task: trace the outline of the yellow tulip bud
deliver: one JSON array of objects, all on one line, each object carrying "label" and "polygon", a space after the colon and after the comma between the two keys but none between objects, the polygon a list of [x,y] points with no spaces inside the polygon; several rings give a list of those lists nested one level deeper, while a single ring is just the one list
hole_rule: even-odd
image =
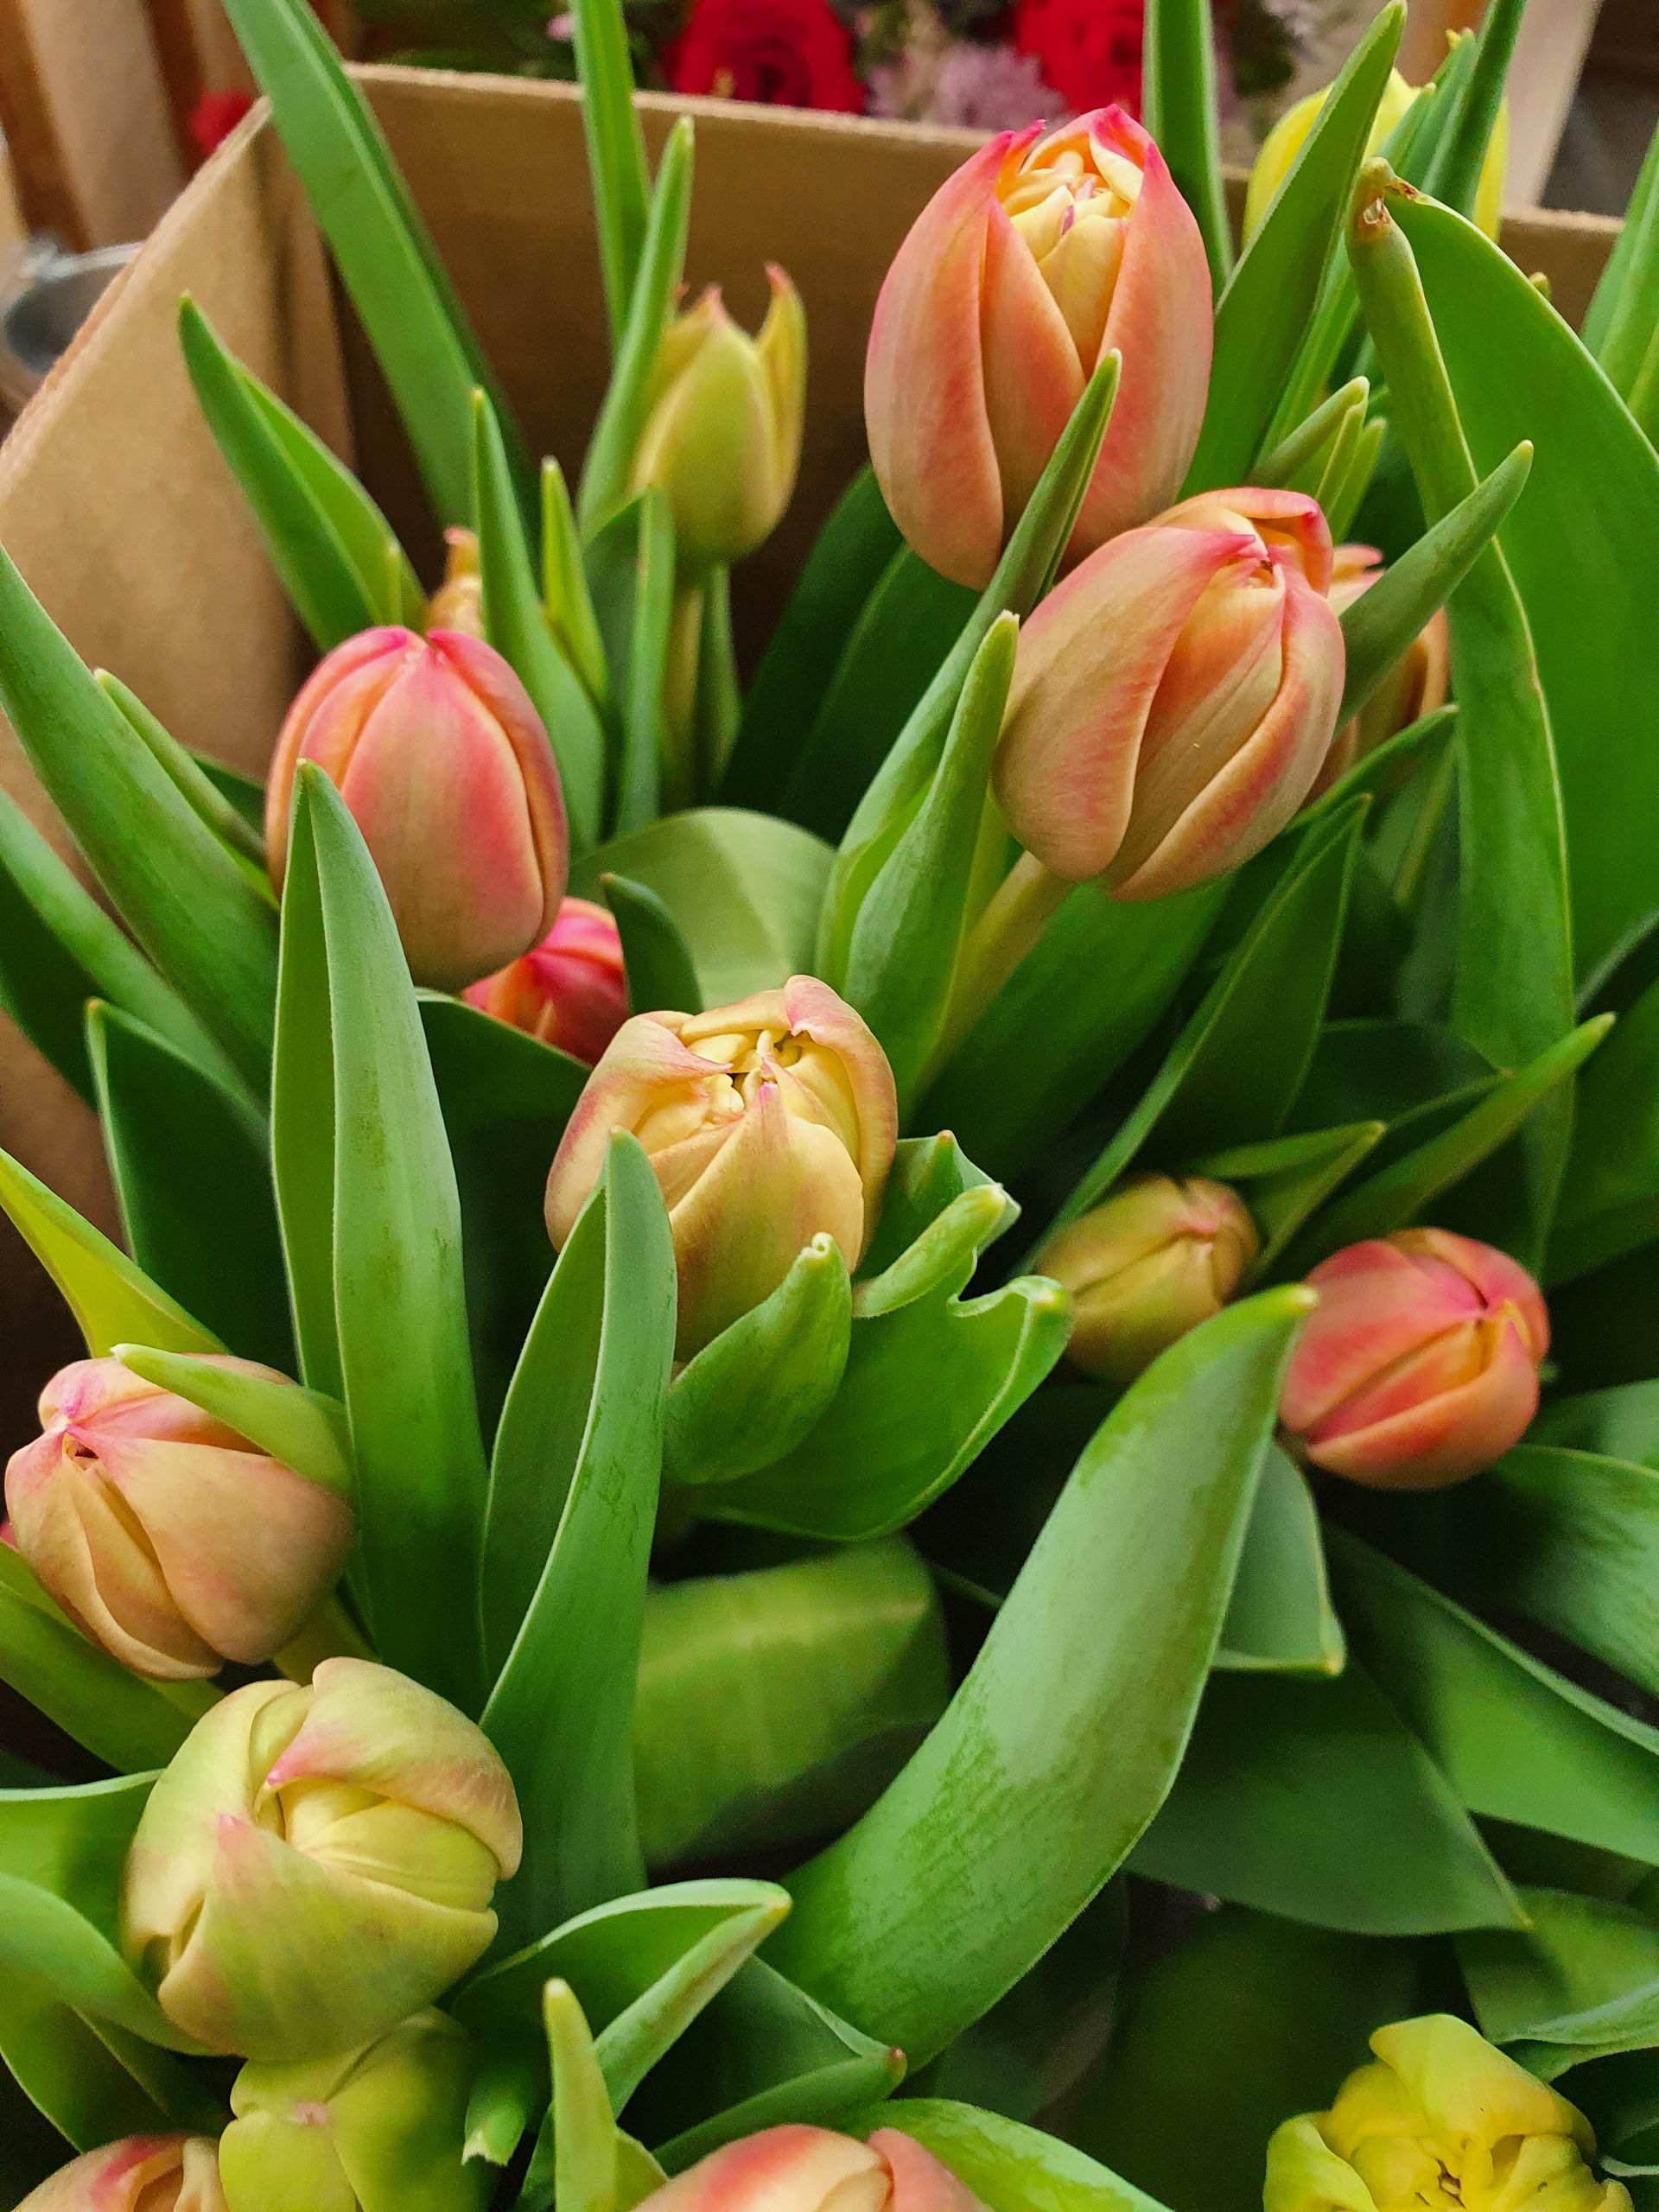
[{"label": "yellow tulip bud", "polygon": [[[1296,103],[1282,116],[1264,141],[1249,175],[1243,232],[1247,242],[1259,227],[1327,99],[1331,89],[1328,86]],[[1495,239],[1501,225],[1509,136],[1508,103],[1501,106],[1488,148],[1478,188],[1474,214],[1478,228]],[[1376,154],[1421,94],[1424,87],[1414,87],[1396,71],[1391,71],[1366,145],[1366,157]]]}]

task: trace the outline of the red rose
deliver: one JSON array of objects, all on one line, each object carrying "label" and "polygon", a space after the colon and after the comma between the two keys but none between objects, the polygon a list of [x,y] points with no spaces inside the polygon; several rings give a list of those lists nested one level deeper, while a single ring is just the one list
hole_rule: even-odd
[{"label": "red rose", "polygon": [[689,95],[712,95],[747,102],[861,113],[866,93],[852,67],[850,35],[825,0],[696,0],[686,28],[664,50],[661,62],[672,89]]},{"label": "red rose", "polygon": [[1013,16],[1014,42],[1020,52],[1037,58],[1044,81],[1080,113],[1116,103],[1139,118],[1141,108],[1144,0],[1015,0]]},{"label": "red rose", "polygon": [[187,120],[188,133],[200,156],[205,160],[232,132],[252,108],[252,97],[238,89],[204,93]]}]

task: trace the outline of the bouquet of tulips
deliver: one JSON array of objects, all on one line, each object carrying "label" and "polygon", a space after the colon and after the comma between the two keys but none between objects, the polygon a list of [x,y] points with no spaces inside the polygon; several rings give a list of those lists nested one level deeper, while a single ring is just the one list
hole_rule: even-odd
[{"label": "bouquet of tulips", "polygon": [[0,811],[0,995],[101,1121],[126,1249],[1,1155],[0,1198],[85,1334],[6,1471],[0,1675],[41,1718],[0,1789],[0,2167],[41,2212],[1646,2212],[1659,2187],[1659,159],[1652,160],[1580,339],[1471,219],[1522,7],[1502,0],[1414,99],[1390,75],[1403,9],[1392,0],[1269,180],[1236,258],[1218,176],[1205,0],[1153,5],[1143,127],[1114,109],[990,141],[922,211],[885,281],[868,353],[868,450],[747,681],[734,651],[729,581],[788,502],[804,429],[806,321],[782,271],[758,337],[682,289],[694,145],[683,118],[649,172],[616,0],[579,0],[575,23],[614,368],[576,486],[530,458],[372,117],[301,0],[226,0],[448,530],[448,574],[420,580],[366,490],[183,302],[179,335],[204,411],[317,652],[259,789],[181,747],[115,672],[91,672],[0,558],[0,699],[104,900],[9,805]]}]

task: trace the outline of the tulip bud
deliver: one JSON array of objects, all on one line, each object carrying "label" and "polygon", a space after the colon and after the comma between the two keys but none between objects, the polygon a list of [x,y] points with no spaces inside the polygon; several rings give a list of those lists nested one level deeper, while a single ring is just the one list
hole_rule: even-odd
[{"label": "tulip bud", "polygon": [[1631,2198],[1621,2183],[1599,2179],[1586,2162],[1595,2149],[1593,2133],[1578,2109],[1454,2016],[1435,2014],[1383,2026],[1370,2037],[1376,2060],[1349,2075],[1330,2111],[1286,2121],[1268,2142],[1264,2212],[1629,2212]]},{"label": "tulip bud", "polygon": [[[194,1404],[134,1375],[114,1358],[76,1361],[53,1378],[38,1402],[43,1434],[10,1457],[4,1492],[17,1547],[39,1581],[83,1633],[137,1673],[168,1681],[211,1676],[228,1659],[247,1666],[264,1662],[294,1638],[337,1583],[353,1537],[353,1515],[343,1499],[273,1459]],[[216,1355],[203,1363],[283,1383],[289,1379],[251,1363]]]},{"label": "tulip bud", "polygon": [[[1394,735],[1445,704],[1449,690],[1449,631],[1445,610],[1441,607],[1414,638],[1363,708],[1338,730],[1313,790],[1317,795]],[[1340,617],[1382,574],[1382,556],[1373,548],[1344,544],[1335,549],[1329,601]]]},{"label": "tulip bud", "polygon": [[338,786],[378,867],[416,982],[454,990],[507,964],[551,928],[564,887],[569,852],[563,798],[549,741],[526,692],[505,661],[480,639],[440,629],[423,640],[405,629],[383,626],[347,640],[325,658],[297,696],[278,739],[267,795],[266,830],[273,880],[279,889],[285,868],[290,794],[300,761],[315,760]]},{"label": "tulip bud", "polygon": [[734,563],[756,550],[777,526],[793,492],[802,444],[806,372],[806,328],[799,296],[784,270],[768,266],[772,300],[759,336],[752,338],[732,321],[717,288],[710,288],[692,309],[678,316],[664,335],[654,371],[648,419],[633,462],[631,487],[635,493],[654,486],[667,495],[681,560],[691,572]]},{"label": "tulip bud", "polygon": [[570,896],[562,903],[552,928],[541,942],[499,972],[468,988],[463,995],[469,1004],[590,1065],[595,1064],[627,1016],[629,995],[618,926],[607,910]]},{"label": "tulip bud", "polygon": [[219,2140],[219,2163],[227,2212],[479,2212],[494,2178],[486,2164],[463,2163],[467,2106],[474,2071],[469,2039],[461,2025],[437,2011],[416,2013],[368,2048],[309,2063],[248,2064],[239,2074],[230,2095],[234,2119]]},{"label": "tulip bud", "polygon": [[209,2050],[261,2060],[303,2061],[365,2044],[443,1993],[485,1950],[496,1929],[493,1891],[518,1867],[523,1832],[507,1770],[480,1729],[429,1689],[371,1662],[336,1657],[320,1663],[309,1688],[261,1681],[231,1694],[199,1722],[153,1789],[133,1839],[122,1892],[123,1945],[175,2025]]},{"label": "tulip bud", "polygon": [[[1249,175],[1243,219],[1243,238],[1247,244],[1255,234],[1324,106],[1332,88],[1328,85],[1295,103],[1280,119],[1264,140]],[[1503,103],[1486,150],[1476,196],[1474,219],[1486,236],[1496,240],[1501,226],[1509,132],[1508,105]],[[1411,85],[1394,69],[1384,89],[1364,151],[1367,159],[1382,151],[1383,144],[1427,88]]]},{"label": "tulip bud", "polygon": [[1014,836],[1054,874],[1073,883],[1100,878],[1119,899],[1158,898],[1229,872],[1263,847],[1302,804],[1328,751],[1340,702],[1345,662],[1340,626],[1326,596],[1332,570],[1330,534],[1316,502],[1290,491],[1240,490],[1204,494],[1100,548],[1039,604],[1020,632],[1014,682],[993,773],[996,795]]},{"label": "tulip bud", "polygon": [[445,530],[446,564],[442,582],[428,603],[426,629],[457,632],[480,640],[486,637],[480,543],[475,532],[459,526]]},{"label": "tulip bud", "polygon": [[896,1142],[897,1109],[893,1075],[877,1039],[856,1013],[816,978],[795,976],[784,987],[697,1016],[667,1012],[634,1016],[622,1026],[598,1064],[571,1118],[553,1163],[545,1199],[549,1233],[562,1248],[601,1172],[610,1133],[628,1130],[648,1154],[668,1205],[679,1280],[677,1356],[685,1360],[779,1287],[803,1247],[821,1232],[834,1236],[849,1268],[856,1265],[873,1234]]},{"label": "tulip bud", "polygon": [[1234,1191],[1215,1181],[1153,1176],[1132,1181],[1102,1205],[1052,1236],[1038,1252],[1036,1268],[1070,1292],[1074,1306],[1069,1357],[1091,1376],[1124,1385],[1132,1381],[1167,1346],[1222,1308],[1255,1255],[1259,1240],[1247,1210]]},{"label": "tulip bud", "polygon": [[1166,507],[1177,495],[1195,449],[1205,411],[1214,330],[1211,280],[1199,230],[1151,137],[1119,107],[1105,107],[1042,135],[1042,124],[995,137],[948,179],[912,227],[886,278],[874,310],[866,368],[865,414],[874,470],[897,524],[917,553],[951,581],[982,589],[1090,375],[1109,351],[1122,356],[1115,406],[1071,544],[1075,558]]},{"label": "tulip bud", "polygon": [[1549,1327],[1544,1300],[1532,1276],[1500,1250],[1444,1230],[1412,1230],[1351,1245],[1319,1264],[1306,1280],[1319,1296],[1292,1361],[1281,1407],[1281,1421],[1312,1464],[1370,1487],[1426,1491],[1454,1484],[1486,1468],[1520,1440],[1537,1408],[1539,1364],[1548,1348]]},{"label": "tulip bud", "polygon": [[913,2139],[894,2129],[879,2130],[866,2143],[815,2126],[784,2124],[741,2139],[710,2154],[644,2200],[644,2212],[985,2212],[980,2201],[935,2156]]},{"label": "tulip bud", "polygon": [[215,2144],[210,2138],[173,2134],[125,2138],[83,2154],[48,2178],[21,2202],[16,2212],[227,2212],[221,2190]]}]

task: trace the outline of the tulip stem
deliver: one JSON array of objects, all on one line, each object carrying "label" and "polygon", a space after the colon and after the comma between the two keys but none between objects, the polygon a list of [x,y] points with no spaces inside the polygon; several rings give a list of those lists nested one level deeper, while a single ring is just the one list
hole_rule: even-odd
[{"label": "tulip stem", "polygon": [[944,1025],[924,1077],[924,1085],[946,1060],[1040,938],[1047,925],[1077,886],[1054,873],[1029,853],[1022,853],[967,935],[958,960]]},{"label": "tulip stem", "polygon": [[326,1658],[343,1656],[373,1659],[374,1652],[350,1618],[338,1597],[330,1597],[320,1606],[295,1638],[275,1655],[274,1664],[289,1680],[304,1686],[310,1683],[315,1669]]}]

